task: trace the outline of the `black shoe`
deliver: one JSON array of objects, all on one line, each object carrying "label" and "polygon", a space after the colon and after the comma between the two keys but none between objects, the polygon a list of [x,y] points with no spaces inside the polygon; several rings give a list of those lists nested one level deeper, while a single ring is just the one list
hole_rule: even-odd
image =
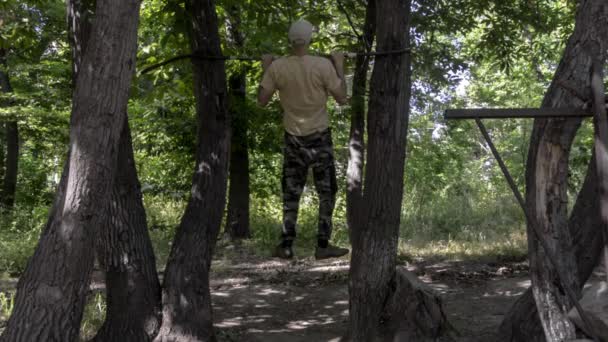
[{"label": "black shoe", "polygon": [[276,257],[284,259],[292,259],[294,255],[293,250],[291,246],[285,246],[284,243],[280,243],[275,249],[274,254],[273,252],[273,257]]},{"label": "black shoe", "polygon": [[345,255],[349,253],[349,250],[345,248],[342,248],[328,244],[327,248],[322,248],[317,246],[315,253],[315,258],[318,260],[332,258],[340,257]]}]

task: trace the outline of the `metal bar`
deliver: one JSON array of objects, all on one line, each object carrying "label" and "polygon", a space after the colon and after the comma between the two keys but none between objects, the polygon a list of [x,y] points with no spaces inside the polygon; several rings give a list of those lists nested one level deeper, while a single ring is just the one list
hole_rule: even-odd
[{"label": "metal bar", "polygon": [[511,189],[523,211],[528,224],[531,228],[553,267],[556,271],[558,279],[570,300],[572,301],[589,333],[591,334],[595,342],[600,342],[597,334],[593,329],[589,319],[581,306],[575,293],[570,287],[564,286],[564,271],[557,266],[555,256],[553,252],[549,247],[546,241],[543,237],[535,218],[530,214],[525,205],[523,197],[511,175],[506,165],[502,159],[492,140],[480,118],[476,118],[475,120],[483,136],[491,150],[501,169]]},{"label": "metal bar", "polygon": [[476,108],[474,109],[450,109],[446,110],[444,115],[445,119],[465,119],[488,118],[529,118],[552,117],[590,117],[594,114],[589,110],[578,108],[519,108],[497,109],[490,109]]},{"label": "metal bar", "polygon": [[[605,104],[606,98],[603,80],[603,72],[602,65],[599,61],[595,60],[593,66],[591,82],[591,86],[593,98],[594,124],[594,134],[595,142],[594,146],[596,157],[596,163],[600,200],[600,205],[601,219],[604,224],[608,223],[608,119]],[[605,247],[604,250],[604,257],[606,276],[608,278],[608,231],[603,228],[603,235]]]},{"label": "metal bar", "polygon": [[[223,60],[246,61],[257,61],[261,60],[261,57],[245,56],[206,56],[195,54],[187,54],[183,55],[179,55],[158,63],[149,66],[143,69],[139,74],[144,74],[161,67],[184,59],[213,60]],[[371,57],[378,57],[390,55],[410,53],[412,49],[408,48],[386,51],[358,52],[345,52],[344,56],[348,58],[354,58],[358,56]],[[317,56],[328,58],[332,55],[324,54],[318,54]]]},{"label": "metal bar", "polygon": [[231,60],[248,61],[252,61],[259,60],[259,58],[252,57],[248,56],[201,56],[193,54],[187,54],[185,55],[179,55],[158,63],[149,66],[140,71],[140,74],[145,74],[151,71],[166,65],[182,60],[187,59],[210,60]]}]

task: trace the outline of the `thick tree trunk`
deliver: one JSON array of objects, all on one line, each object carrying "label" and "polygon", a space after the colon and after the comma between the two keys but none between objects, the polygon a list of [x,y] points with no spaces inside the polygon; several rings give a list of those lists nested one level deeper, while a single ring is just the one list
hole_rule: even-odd
[{"label": "thick tree trunk", "polygon": [[[4,150],[2,150],[3,175],[2,190],[0,199],[0,203],[4,208],[9,209],[13,207],[14,203],[16,190],[18,170],[19,142],[19,133],[17,121],[8,121],[4,123],[5,130],[4,134],[6,150],[6,159],[4,159]],[[5,93],[11,93],[13,90],[10,83],[8,72],[0,69],[0,92]],[[0,65],[5,68],[7,67],[6,57],[6,49],[0,49]]]},{"label": "thick tree trunk", "polygon": [[[98,259],[105,273],[107,309],[105,323],[92,341],[121,341],[130,342],[151,341],[156,335],[160,327],[161,313],[161,293],[153,250],[149,235],[139,182],[135,165],[128,119],[124,115],[124,124],[120,137],[118,157],[110,199],[103,214],[103,224],[96,240]],[[79,73],[82,56],[87,46],[91,28],[92,5],[93,1],[72,0],[68,2],[68,18],[72,48],[74,81]]]},{"label": "thick tree trunk", "polygon": [[[347,181],[346,204],[347,218],[349,227],[353,227],[354,223],[356,202],[361,200],[362,193],[363,171],[364,166],[365,152],[364,130],[365,128],[365,99],[367,80],[367,76],[369,68],[369,57],[361,56],[357,56],[355,64],[355,71],[353,79],[353,92],[351,102],[352,106],[351,113],[351,122],[349,140],[349,155],[347,171]],[[376,0],[368,0],[362,37],[362,41],[359,42],[362,48],[370,51],[373,44],[376,27]]]},{"label": "thick tree trunk", "polygon": [[151,341],[156,335],[160,327],[161,317],[161,291],[157,273],[154,253],[148,233],[145,210],[143,205],[140,185],[137,176],[128,121],[126,117],[118,151],[118,165],[115,175],[111,198],[107,206],[102,230],[99,234],[97,249],[100,263],[106,274],[107,312],[104,324],[93,341],[113,341],[136,342]]},{"label": "thick tree trunk", "polygon": [[[410,74],[410,57],[406,54],[394,54],[376,58],[370,86],[371,91],[368,114],[368,135],[369,149],[366,166],[365,185],[362,199],[357,205],[356,211],[358,215],[352,230],[353,247],[349,285],[350,293],[350,306],[349,341],[372,341],[375,337],[383,307],[390,295],[396,279],[396,260],[403,189],[405,150],[409,112],[409,100],[411,92]],[[377,50],[382,51],[399,50],[409,46],[409,22],[410,0],[387,0],[377,2]]]},{"label": "thick tree trunk", "polygon": [[[568,169],[568,159],[571,145],[580,124],[580,119],[536,119],[532,133],[526,173],[527,194],[526,199],[528,209],[535,217],[543,236],[556,256],[557,265],[571,275],[561,284],[544,251],[540,248],[533,232],[528,226],[528,241],[532,283],[532,290],[545,334],[548,341],[558,341],[575,337],[575,328],[566,315],[572,304],[565,294],[562,286],[567,286],[579,294],[581,285],[578,275],[582,273],[577,268],[575,249],[567,215],[567,194],[566,189]],[[605,49],[601,45],[608,41],[608,3],[602,0],[583,0],[579,8],[575,31],[569,40],[561,62],[543,102],[543,107],[567,107],[582,106],[583,102],[559,86],[559,82],[567,82],[590,98],[590,77],[593,58],[600,58],[605,62]],[[516,332],[512,336],[519,336],[527,332]],[[518,303],[512,310],[521,310]],[[594,226],[600,225],[600,221],[593,221]],[[502,325],[506,329],[510,324],[506,323]],[[572,216],[581,216],[576,211]],[[518,324],[510,326],[517,329]],[[590,216],[599,219],[599,215]],[[524,335],[526,342],[530,340]],[[523,315],[528,313],[518,312]]]},{"label": "thick tree trunk", "polygon": [[[225,205],[228,161],[230,142],[230,125],[227,107],[227,93],[224,61],[211,61],[193,60],[194,72],[194,92],[197,100],[198,134],[196,166],[193,178],[192,194],[177,232],[166,269],[163,291],[163,323],[156,341],[216,341],[213,326],[211,300],[209,285],[209,270],[218,233],[220,228]],[[193,52],[216,56],[221,54],[218,24],[214,0],[192,0],[187,2],[187,10],[192,16],[192,28],[191,39]]]},{"label": "thick tree trunk", "polygon": [[82,61],[83,68],[79,74],[74,95],[70,132],[70,153],[51,214],[35,252],[18,284],[14,311],[0,340],[4,342],[33,341],[77,341],[93,262],[96,227],[103,221],[97,203],[107,203],[111,189],[113,172],[116,162],[116,153],[126,111],[130,84],[135,67],[139,0],[98,0],[96,12],[98,20],[94,24],[90,41]]},{"label": "thick tree trunk", "polygon": [[[585,283],[598,263],[603,247],[602,231],[607,228],[601,222],[600,215],[595,161],[594,156],[589,165],[586,177],[582,188],[578,195],[574,208],[568,222],[569,230],[572,236],[575,249],[578,272],[578,279],[581,284]],[[505,317],[499,329],[500,342],[542,342],[546,341],[532,292],[529,288],[515,303]]]},{"label": "thick tree trunk", "polygon": [[[249,220],[250,216],[249,206],[250,202],[250,189],[248,143],[248,123],[245,103],[246,93],[246,76],[245,71],[241,69],[238,73],[232,75],[229,82],[230,88],[232,127],[231,150],[230,159],[228,212],[226,223],[226,229],[232,239],[243,239],[251,237]],[[240,30],[241,22],[239,10],[234,6],[229,10],[230,22],[230,27],[229,31],[231,40],[236,48],[242,49],[244,45],[244,37]]]}]

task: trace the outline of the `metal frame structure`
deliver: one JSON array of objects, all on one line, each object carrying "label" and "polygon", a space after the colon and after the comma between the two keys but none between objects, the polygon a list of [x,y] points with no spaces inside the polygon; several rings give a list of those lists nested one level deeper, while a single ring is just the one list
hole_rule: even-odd
[{"label": "metal frame structure", "polygon": [[[566,294],[574,304],[587,330],[595,342],[600,342],[597,332],[594,331],[589,318],[582,308],[576,294],[572,289],[563,285],[566,271],[558,267],[553,252],[549,249],[547,241],[543,237],[536,219],[527,209],[522,195],[482,121],[482,118],[494,119],[515,118],[562,118],[593,117],[595,130],[595,147],[598,177],[600,189],[600,198],[601,216],[604,223],[608,223],[608,120],[606,106],[606,98],[603,80],[603,73],[600,62],[596,61],[593,66],[591,88],[593,96],[592,100],[582,98],[577,92],[572,93],[585,102],[589,108],[520,108],[498,109],[456,109],[446,110],[444,116],[446,120],[463,119],[474,119],[480,131],[489,147],[524,214],[528,225],[548,257]],[[608,277],[608,231],[604,230],[603,234],[605,247],[604,254],[606,261],[606,273]]]}]

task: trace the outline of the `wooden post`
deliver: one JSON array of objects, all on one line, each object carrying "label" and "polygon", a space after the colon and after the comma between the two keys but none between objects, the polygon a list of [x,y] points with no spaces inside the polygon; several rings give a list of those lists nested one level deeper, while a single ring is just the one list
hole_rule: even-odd
[{"label": "wooden post", "polygon": [[[598,180],[600,199],[601,217],[604,224],[608,223],[608,121],[605,103],[606,99],[603,78],[602,64],[595,59],[592,70],[591,85],[593,97],[593,105],[595,136],[595,142],[594,147],[596,155],[597,176]],[[606,247],[608,243],[608,232],[604,229],[603,234],[605,247],[604,248],[604,262],[606,269],[606,276],[608,281],[608,248]]]}]

